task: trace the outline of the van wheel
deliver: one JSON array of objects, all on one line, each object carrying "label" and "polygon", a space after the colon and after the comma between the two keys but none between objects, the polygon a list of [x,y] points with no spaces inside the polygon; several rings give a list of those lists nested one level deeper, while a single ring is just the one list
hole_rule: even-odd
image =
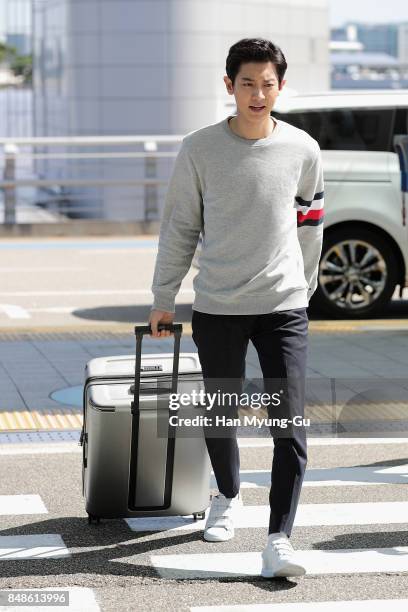
[{"label": "van wheel", "polygon": [[350,228],[340,228],[331,232],[324,238],[319,266],[318,286],[311,300],[311,304],[315,305],[325,313],[337,318],[359,318],[370,317],[379,313],[391,299],[398,281],[398,262],[393,249],[387,240],[372,230],[363,228],[354,230]]}]

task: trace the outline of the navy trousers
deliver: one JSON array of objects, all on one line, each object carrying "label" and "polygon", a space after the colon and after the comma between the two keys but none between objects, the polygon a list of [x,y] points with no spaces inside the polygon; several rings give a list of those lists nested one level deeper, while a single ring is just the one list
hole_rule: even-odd
[{"label": "navy trousers", "polygon": [[[192,337],[197,347],[206,392],[215,392],[214,381],[226,380],[225,387],[239,391],[245,378],[245,361],[249,340],[253,343],[258,355],[264,381],[287,380],[286,399],[280,408],[290,416],[297,415],[304,417],[305,391],[305,376],[307,356],[308,328],[307,308],[301,308],[258,315],[214,315],[193,310],[192,321]],[[290,538],[295,517],[307,462],[307,446],[305,426],[292,427],[290,437],[277,434],[276,428],[270,430],[274,441],[274,450],[271,471],[271,485],[269,494],[270,516],[268,533],[283,531]],[[211,428],[203,427],[206,443],[219,492],[228,497],[233,497],[240,491],[240,459],[236,435],[229,433],[226,437],[212,435]]]}]

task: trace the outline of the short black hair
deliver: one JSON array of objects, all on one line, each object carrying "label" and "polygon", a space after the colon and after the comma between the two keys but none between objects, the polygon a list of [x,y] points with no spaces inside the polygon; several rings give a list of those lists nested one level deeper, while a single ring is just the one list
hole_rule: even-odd
[{"label": "short black hair", "polygon": [[226,62],[226,73],[234,85],[235,79],[240,69],[241,64],[251,62],[266,62],[270,61],[275,65],[278,77],[279,85],[280,86],[287,68],[287,63],[283,53],[279,46],[266,39],[260,38],[245,38],[240,40],[230,47]]}]

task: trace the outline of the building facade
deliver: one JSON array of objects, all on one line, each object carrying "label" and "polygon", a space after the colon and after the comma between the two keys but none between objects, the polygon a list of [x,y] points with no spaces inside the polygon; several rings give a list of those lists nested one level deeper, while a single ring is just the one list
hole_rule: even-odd
[{"label": "building facade", "polygon": [[[328,89],[330,78],[328,41],[329,33],[328,0],[249,0],[48,0],[33,0],[35,134],[45,136],[183,134],[222,119],[232,110],[233,97],[227,94],[223,80],[226,57],[230,46],[241,38],[256,36],[266,37],[281,46],[289,66],[286,76],[288,87],[303,92]],[[143,189],[130,190],[124,188],[119,195],[104,191],[103,216],[142,219],[144,211]],[[118,164],[94,163],[95,173],[120,177],[145,175],[145,163],[125,160]],[[173,162],[165,159],[156,161],[159,177],[168,176]],[[81,168],[69,169],[75,174],[90,170],[82,164]],[[163,189],[159,195],[159,208],[162,204]]]},{"label": "building facade", "polygon": [[351,89],[380,88],[386,89],[406,88],[408,81],[408,23],[371,24],[347,22],[342,28],[332,28],[331,33],[330,49],[331,75],[331,88]]}]

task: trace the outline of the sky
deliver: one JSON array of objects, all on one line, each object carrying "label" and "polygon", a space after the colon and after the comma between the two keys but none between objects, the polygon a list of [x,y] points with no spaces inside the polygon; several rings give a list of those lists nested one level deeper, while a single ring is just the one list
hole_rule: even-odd
[{"label": "sky", "polygon": [[392,23],[404,21],[408,21],[408,4],[407,0],[387,0],[386,2],[378,3],[374,0],[329,0],[330,27],[342,25],[346,21],[362,21],[368,23]]},{"label": "sky", "polygon": [[[3,41],[8,19],[11,26],[17,26],[12,29],[17,32],[26,32],[31,20],[31,0],[0,0],[0,39]],[[7,6],[8,5],[9,9],[7,12]]]},{"label": "sky", "polygon": [[[380,3],[373,0],[328,0],[329,10],[330,26],[335,27],[341,25],[348,20],[357,20],[369,23],[388,23],[393,22],[408,21],[408,4],[407,0],[390,0]],[[6,0],[0,0],[0,39],[4,29]],[[14,2],[18,2],[20,6],[24,5],[29,0],[14,0]]]}]

